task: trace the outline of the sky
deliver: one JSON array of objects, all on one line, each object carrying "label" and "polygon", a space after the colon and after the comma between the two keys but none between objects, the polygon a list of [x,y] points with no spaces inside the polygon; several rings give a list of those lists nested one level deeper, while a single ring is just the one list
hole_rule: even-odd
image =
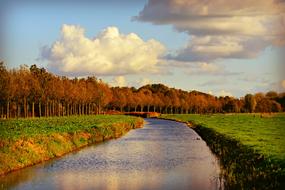
[{"label": "sky", "polygon": [[279,92],[285,92],[285,0],[261,0],[257,2],[253,0],[236,1],[220,0],[125,0],[118,1],[112,0],[99,1],[83,0],[79,1],[55,0],[47,1],[25,0],[2,0],[0,4],[0,59],[4,61],[9,68],[17,68],[21,65],[30,65],[34,64],[58,75],[63,75],[71,77],[83,77],[93,75],[107,82],[113,86],[132,86],[139,87],[146,84],[155,83],[162,83],[168,86],[188,90],[197,90],[219,96],[230,96],[241,97],[248,93],[266,92],[272,90]]}]

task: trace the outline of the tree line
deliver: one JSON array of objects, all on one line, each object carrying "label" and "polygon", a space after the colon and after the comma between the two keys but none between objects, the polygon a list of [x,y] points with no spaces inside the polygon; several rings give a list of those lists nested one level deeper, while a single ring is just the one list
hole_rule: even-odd
[{"label": "tree line", "polygon": [[172,113],[229,113],[252,112],[277,112],[284,111],[285,105],[285,93],[278,93],[271,91],[267,93],[247,94],[243,98],[225,97],[218,97],[197,91],[185,91],[180,89],[170,88],[162,84],[154,84],[142,86],[138,89],[131,87],[111,87],[107,84],[93,76],[82,78],[70,78],[63,76],[58,76],[46,71],[44,68],[38,68],[35,64],[29,67],[25,66],[20,66],[20,68],[8,70],[2,61],[0,64],[0,110],[1,118],[34,117],[65,116],[74,115],[97,114],[115,112],[147,112]]}]

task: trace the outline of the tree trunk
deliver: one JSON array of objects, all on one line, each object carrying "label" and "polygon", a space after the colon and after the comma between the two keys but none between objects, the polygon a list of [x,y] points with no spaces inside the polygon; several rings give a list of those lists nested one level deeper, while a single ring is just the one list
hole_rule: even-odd
[{"label": "tree trunk", "polygon": [[42,114],[41,111],[41,101],[39,101],[39,116],[40,118]]},{"label": "tree trunk", "polygon": [[60,109],[60,102],[58,102],[58,116],[61,116]]},{"label": "tree trunk", "polygon": [[70,109],[70,114],[73,115],[75,115],[74,110],[74,103],[72,103],[70,107],[71,111]]},{"label": "tree trunk", "polygon": [[77,114],[80,115],[81,113],[80,103],[79,105],[78,103],[78,110]]},{"label": "tree trunk", "polygon": [[51,116],[50,115],[50,104],[51,103],[47,102],[47,117]]},{"label": "tree trunk", "polygon": [[[50,115],[55,116],[56,115],[55,112],[55,101],[53,99],[52,104],[52,114]],[[59,110],[58,109],[58,111],[59,111]]]},{"label": "tree trunk", "polygon": [[1,118],[3,118],[4,113],[4,109],[2,105],[1,107]]},{"label": "tree trunk", "polygon": [[9,110],[10,105],[10,101],[8,99],[7,104],[7,112],[6,117],[8,120],[9,116],[10,108]]},{"label": "tree trunk", "polygon": [[65,107],[63,103],[61,103],[61,116],[65,116]]},{"label": "tree trunk", "polygon": [[17,118],[21,117],[20,116],[20,105],[21,104],[17,103]]},{"label": "tree trunk", "polygon": [[45,102],[44,107],[45,113],[45,117],[47,117],[47,102]]},{"label": "tree trunk", "polygon": [[91,113],[91,107],[90,109],[91,105],[92,104],[88,103],[88,107],[87,110],[88,108],[87,114],[90,115]]},{"label": "tree trunk", "polygon": [[80,105],[82,106],[82,110],[81,108],[82,112],[82,115],[86,114],[85,113],[85,104]]},{"label": "tree trunk", "polygon": [[32,117],[34,118],[35,117],[34,108],[34,102],[32,102]]},{"label": "tree trunk", "polygon": [[46,102],[45,105],[45,117],[48,117],[48,102]]},{"label": "tree trunk", "polygon": [[48,102],[49,108],[49,112],[48,113],[50,117],[54,116],[53,113],[53,103],[51,101],[49,104]]},{"label": "tree trunk", "polygon": [[27,117],[28,117],[32,116],[30,114],[30,106],[28,100],[27,103]]},{"label": "tree trunk", "polygon": [[26,98],[24,96],[24,118],[26,118],[27,114],[27,107]]},{"label": "tree trunk", "polygon": [[66,116],[69,116],[69,103],[66,103]]}]

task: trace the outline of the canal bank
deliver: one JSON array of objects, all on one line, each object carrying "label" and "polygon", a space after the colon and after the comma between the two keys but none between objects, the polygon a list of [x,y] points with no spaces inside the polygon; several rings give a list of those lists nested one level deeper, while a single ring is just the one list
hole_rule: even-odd
[{"label": "canal bank", "polygon": [[86,146],[122,136],[132,129],[139,128],[143,126],[143,119],[137,117],[123,116],[105,116],[79,116],[61,117],[47,118],[25,119],[1,121],[0,132],[1,132],[0,149],[0,176],[11,172],[17,170],[43,162],[51,159],[59,157],[82,148]]}]

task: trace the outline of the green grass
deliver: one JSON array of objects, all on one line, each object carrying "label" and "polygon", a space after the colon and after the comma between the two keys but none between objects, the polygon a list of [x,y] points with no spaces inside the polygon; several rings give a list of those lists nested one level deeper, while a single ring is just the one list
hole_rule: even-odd
[{"label": "green grass", "polygon": [[224,115],[226,114],[203,115],[194,114],[168,115],[164,115],[161,117],[172,119],[177,119],[186,122],[192,122],[197,125],[201,125],[205,127],[213,129],[218,132],[236,140],[237,140],[243,144],[248,146],[267,157],[275,159],[280,159],[285,160],[285,113],[275,114],[263,116],[259,114],[232,114]]},{"label": "green grass", "polygon": [[224,184],[226,189],[285,189],[285,134],[285,113],[279,113],[277,114],[225,114],[203,115],[192,114],[186,115],[162,115],[161,117],[163,118],[186,122],[205,140],[211,149],[219,158],[222,168],[222,172],[221,174],[225,180]]},{"label": "green grass", "polygon": [[117,115],[92,115],[88,116],[77,116],[61,117],[39,118],[0,120],[0,175],[18,169],[60,156],[77,149],[92,143],[99,142],[112,138],[116,138],[124,134],[130,130],[141,126],[144,121],[140,118],[131,116]]},{"label": "green grass", "polygon": [[14,140],[25,137],[29,137],[46,134],[47,135],[55,133],[70,133],[82,131],[86,132],[91,130],[95,128],[104,131],[107,126],[111,126],[115,123],[126,123],[135,124],[138,118],[128,116],[118,115],[98,115],[94,116],[90,115],[88,116],[78,116],[58,117],[26,119],[20,118],[22,119],[0,120],[0,139],[14,139]]}]

